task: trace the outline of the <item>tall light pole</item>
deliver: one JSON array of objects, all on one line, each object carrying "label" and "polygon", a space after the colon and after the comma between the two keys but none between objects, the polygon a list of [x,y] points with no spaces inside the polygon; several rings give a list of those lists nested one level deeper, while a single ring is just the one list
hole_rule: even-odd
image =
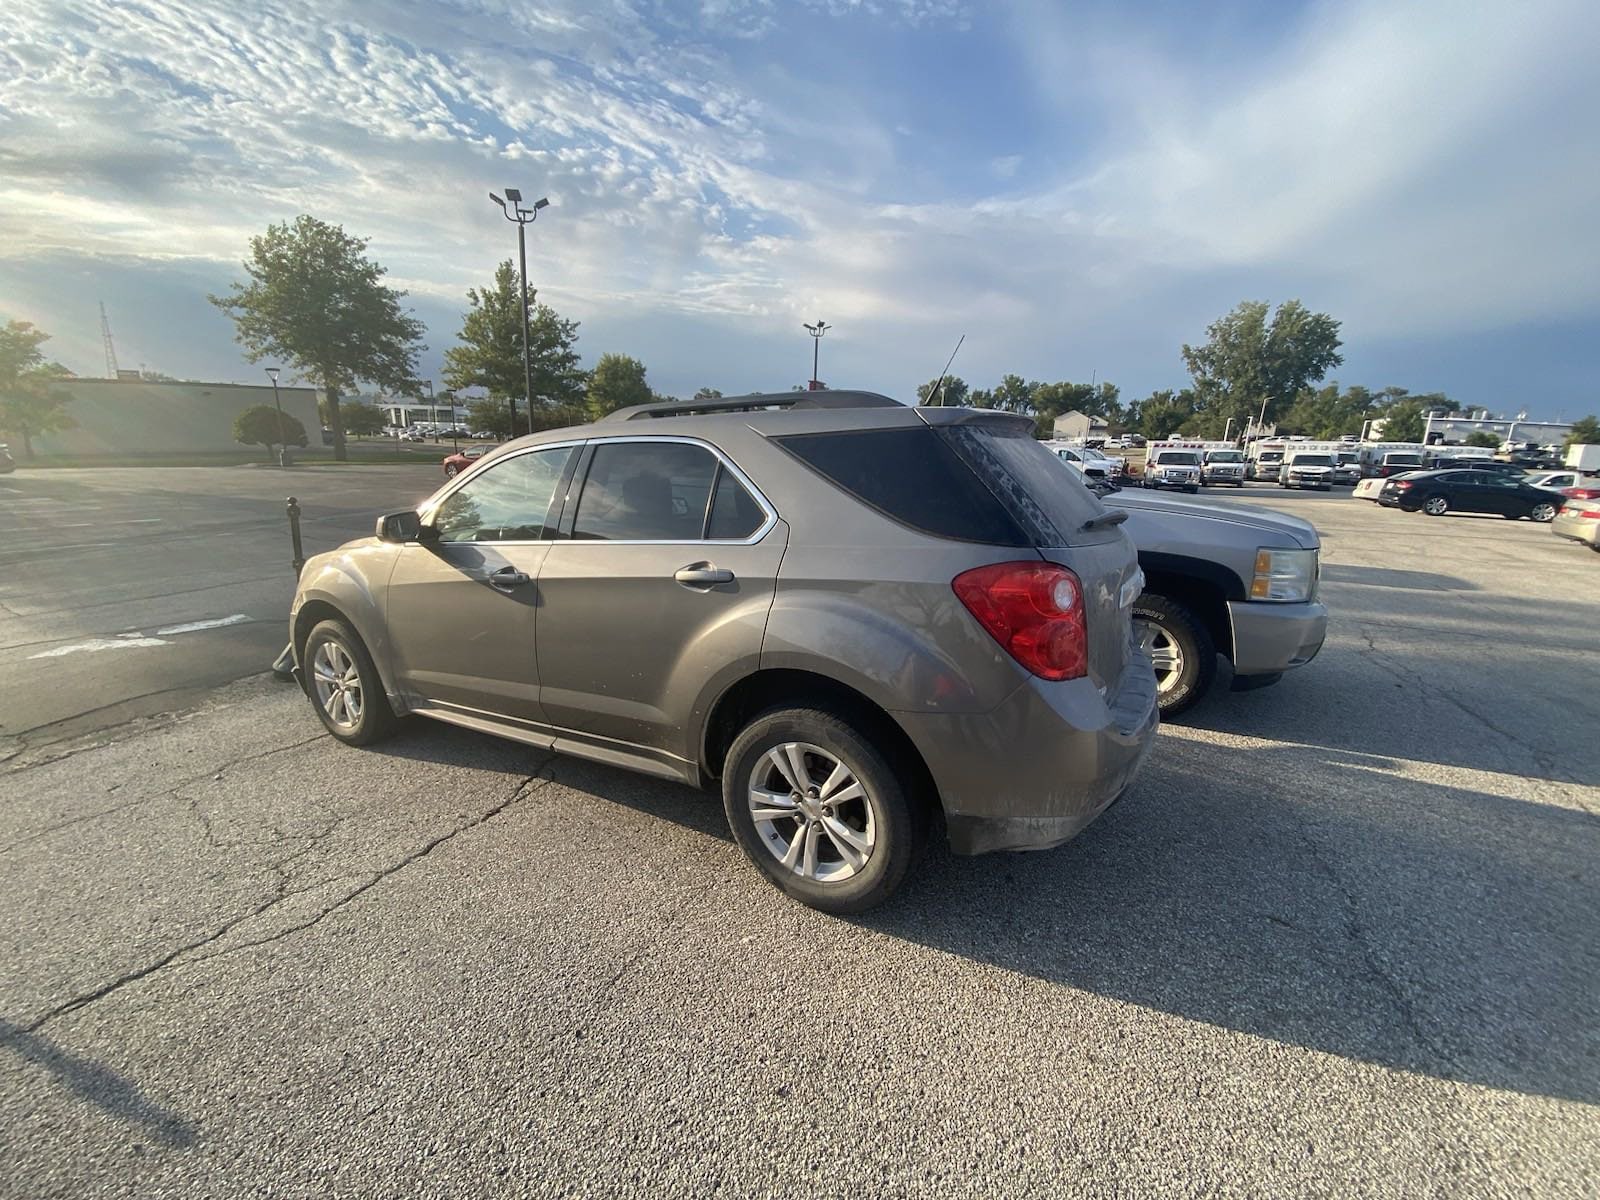
[{"label": "tall light pole", "polygon": [[1231,426],[1235,418],[1229,416],[1225,426],[1224,441],[1230,441]]},{"label": "tall light pole", "polygon": [[1264,429],[1265,413],[1268,402],[1276,396],[1270,394],[1263,397],[1261,405],[1260,414],[1256,427],[1256,434],[1258,438],[1263,435]]},{"label": "tall light pole", "polygon": [[[530,324],[525,239],[526,226],[536,220],[538,212],[549,205],[548,198],[542,198],[534,202],[531,208],[523,209],[520,189],[506,187],[504,199],[491,191],[490,197],[500,208],[504,216],[518,225],[518,235],[525,385],[525,398],[528,406],[530,434],[532,429],[531,363]],[[511,436],[516,437],[516,414],[514,398],[510,398],[511,416]]]},{"label": "tall light pole", "polygon": [[280,448],[279,461],[280,469],[285,468],[284,457],[286,449],[286,437],[284,419],[279,394],[278,379],[281,368],[268,366],[265,370],[271,381],[274,394],[274,401],[277,414],[277,421]]},{"label": "tall light pole", "polygon": [[815,324],[803,324],[803,326],[813,338],[814,342],[813,371],[811,382],[811,390],[819,390],[818,369],[818,361],[820,345],[820,341],[825,332],[832,327],[819,318]]}]

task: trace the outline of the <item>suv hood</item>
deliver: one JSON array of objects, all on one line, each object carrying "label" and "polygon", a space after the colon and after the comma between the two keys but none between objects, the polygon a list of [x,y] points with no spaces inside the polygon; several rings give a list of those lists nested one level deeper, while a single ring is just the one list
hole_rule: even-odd
[{"label": "suv hood", "polygon": [[1144,512],[1175,519],[1198,519],[1236,527],[1241,531],[1247,530],[1263,544],[1315,549],[1321,547],[1316,528],[1308,521],[1279,512],[1219,501],[1182,500],[1158,495],[1117,492],[1102,499],[1107,506],[1126,509],[1133,515]]}]

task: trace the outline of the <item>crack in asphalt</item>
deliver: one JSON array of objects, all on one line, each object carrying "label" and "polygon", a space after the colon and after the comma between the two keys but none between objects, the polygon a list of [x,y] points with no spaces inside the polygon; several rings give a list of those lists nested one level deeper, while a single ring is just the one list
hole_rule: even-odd
[{"label": "crack in asphalt", "polygon": [[1412,1043],[1432,1056],[1432,1063],[1418,1064],[1431,1071],[1457,1069],[1453,1055],[1424,1026],[1415,1007],[1400,980],[1390,973],[1378,956],[1360,920],[1356,894],[1348,888],[1312,833],[1315,822],[1303,819],[1300,839],[1317,871],[1332,886],[1342,905],[1341,929],[1348,943],[1358,952],[1366,976],[1386,997],[1392,1010],[1397,1013]]},{"label": "crack in asphalt", "polygon": [[[280,876],[275,894],[204,935],[174,949],[142,967],[127,972],[92,990],[62,1002],[22,1028],[33,1034],[51,1022],[151,976],[171,965],[190,966],[276,942],[313,927],[396,873],[430,855],[436,848],[491,820],[554,782],[541,774],[552,758],[540,760],[534,772],[520,780],[509,796],[478,815],[450,828],[381,870],[370,873],[370,877],[306,919],[269,935],[236,944],[211,954],[184,957],[213,944],[244,923],[297,896],[312,892],[344,877],[336,876],[290,890],[288,864],[309,851],[309,845],[271,867]],[[338,817],[329,828],[329,833],[346,818]]]},{"label": "crack in asphalt", "polygon": [[[324,732],[308,738],[268,750],[241,755],[224,763],[207,768],[204,772],[183,780],[160,792],[77,816],[43,828],[0,848],[0,854],[8,853],[61,830],[144,805],[172,798],[180,798],[179,793],[194,784],[223,773],[242,764],[265,759],[281,753],[298,749],[329,737],[328,733]],[[190,806],[192,812],[195,803],[191,799]]]},{"label": "crack in asphalt", "polygon": [[[1438,688],[1420,693],[1424,703],[1436,701],[1445,703],[1474,720],[1526,755],[1545,778],[1553,782],[1584,786],[1582,782],[1562,771],[1553,757],[1466,704],[1446,689]],[[1400,682],[1415,683],[1416,679],[1397,669],[1383,657],[1384,651],[1377,646],[1373,634],[1366,629],[1367,622],[1354,622],[1357,631],[1367,645],[1363,655]],[[1521,774],[1520,765],[1502,746],[1500,753],[1510,774]]]}]

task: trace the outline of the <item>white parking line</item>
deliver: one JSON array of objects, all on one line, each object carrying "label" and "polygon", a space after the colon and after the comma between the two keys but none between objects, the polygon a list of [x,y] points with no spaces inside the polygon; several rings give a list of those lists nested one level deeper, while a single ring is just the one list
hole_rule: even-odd
[{"label": "white parking line", "polygon": [[102,527],[135,524],[163,523],[163,519],[157,518],[149,518],[145,519],[132,519],[117,521],[107,521],[63,524],[57,527],[68,529]]},{"label": "white parking line", "polygon": [[170,643],[164,639],[139,635],[123,635],[115,638],[96,638],[40,652],[29,656],[30,659],[37,659],[63,656],[81,652],[90,652],[165,645]]},{"label": "white parking line", "polygon": [[234,614],[230,616],[187,623],[158,629],[157,636],[180,634],[249,622],[254,619],[244,614]]},{"label": "white parking line", "polygon": [[229,616],[190,622],[158,629],[155,635],[147,635],[141,631],[124,632],[112,637],[97,637],[31,654],[30,659],[57,657],[83,652],[95,652],[120,649],[169,645],[168,636],[194,632],[251,622],[255,619],[245,614],[234,614]]}]

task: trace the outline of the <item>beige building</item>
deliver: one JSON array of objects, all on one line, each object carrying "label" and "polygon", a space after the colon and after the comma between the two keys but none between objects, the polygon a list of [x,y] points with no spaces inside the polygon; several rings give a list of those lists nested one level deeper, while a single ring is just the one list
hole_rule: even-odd
[{"label": "beige building", "polygon": [[[258,404],[274,404],[272,385],[83,378],[65,379],[59,388],[73,397],[64,410],[75,420],[77,427],[33,438],[36,455],[109,456],[164,455],[236,451],[242,449],[233,439],[233,422],[241,411]],[[278,394],[283,411],[304,425],[310,446],[321,446],[316,389],[279,385]]]},{"label": "beige building", "polygon": [[1103,438],[1107,436],[1109,427],[1106,419],[1096,416],[1091,416],[1073,410],[1056,416],[1053,427],[1053,437],[1058,440],[1083,441],[1092,438]]}]

